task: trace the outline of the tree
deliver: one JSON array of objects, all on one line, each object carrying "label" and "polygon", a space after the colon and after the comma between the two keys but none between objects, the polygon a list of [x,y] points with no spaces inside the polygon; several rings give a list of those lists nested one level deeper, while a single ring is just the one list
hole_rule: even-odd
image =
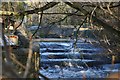
[{"label": "tree", "polygon": [[[120,22],[119,17],[117,13],[118,10],[117,9],[120,5],[119,3],[89,3],[71,2],[63,2],[62,5],[63,3],[62,7],[59,2],[52,2],[46,3],[43,5],[40,3],[35,3],[35,6],[29,5],[27,4],[29,3],[19,2],[6,2],[2,3],[2,11],[5,13],[0,13],[2,15],[3,19],[3,29],[6,27],[10,25],[10,24],[14,24],[14,34],[17,34],[21,39],[21,47],[28,48],[32,46],[29,46],[29,42],[31,42],[31,40],[37,32],[42,24],[49,25],[59,24],[62,23],[66,23],[70,24],[72,20],[72,25],[79,25],[79,27],[77,27],[77,32],[76,39],[77,39],[80,26],[81,27],[87,23],[92,26],[96,26],[96,29],[99,29],[104,28],[102,32],[104,33],[102,33],[94,32],[98,34],[96,35],[99,41],[100,41],[102,37],[104,41],[103,45],[109,49],[110,48],[111,50],[111,46],[116,45],[117,48],[112,49],[112,51],[119,51],[120,41],[120,30],[119,26],[116,26],[119,24],[111,23],[116,20],[118,21],[118,23]],[[24,17],[27,16],[33,15],[34,14],[40,16],[39,20],[35,18],[34,20],[38,26],[37,30],[32,34],[28,32],[21,26],[24,21]],[[31,62],[32,52],[30,49],[32,49],[31,47],[29,50],[30,57],[29,58],[27,62],[28,62],[25,68],[27,68],[25,73],[24,77],[27,77],[30,67],[27,66],[29,66]],[[59,16],[57,16],[58,14],[53,11],[58,9]],[[110,41],[113,41],[114,39],[115,41],[114,43],[118,43],[119,44],[114,44],[111,42]],[[21,34],[24,32],[22,32],[20,31],[24,30],[25,35]],[[50,12],[52,11],[55,13],[44,13],[46,12]],[[15,22],[19,22],[20,23],[16,25]],[[6,53],[9,52],[6,48]],[[75,21],[74,17],[77,16]],[[3,66],[6,66],[5,62]],[[67,5],[67,7],[63,6],[64,5]],[[27,51],[25,50],[28,54],[28,49]],[[109,38],[111,40],[109,41],[108,41]],[[70,12],[69,10],[68,8],[70,8]],[[4,34],[4,30],[3,30],[3,34]],[[19,34],[20,32],[22,33],[20,34]],[[8,57],[6,56],[5,56],[6,58]],[[52,15],[54,14],[55,16]],[[48,15],[46,16],[43,15]],[[111,45],[108,44],[110,43]],[[18,75],[17,77],[19,77]],[[55,10],[52,10],[53,9]],[[63,13],[60,13],[61,12]],[[37,22],[38,21],[40,22]],[[21,28],[23,29],[20,29]],[[24,42],[26,43],[23,43]],[[42,74],[41,75],[42,77]]]}]

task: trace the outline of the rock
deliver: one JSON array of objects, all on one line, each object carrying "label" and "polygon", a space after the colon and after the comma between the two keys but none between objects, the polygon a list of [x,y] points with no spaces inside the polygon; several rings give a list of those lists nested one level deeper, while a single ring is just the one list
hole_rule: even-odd
[{"label": "rock", "polygon": [[120,78],[120,72],[115,72],[117,73],[112,73],[106,78],[109,78],[109,80],[113,80],[114,79],[119,80]]},{"label": "rock", "polygon": [[40,51],[40,46],[38,42],[34,42],[32,47],[33,53],[35,52],[39,53]]}]

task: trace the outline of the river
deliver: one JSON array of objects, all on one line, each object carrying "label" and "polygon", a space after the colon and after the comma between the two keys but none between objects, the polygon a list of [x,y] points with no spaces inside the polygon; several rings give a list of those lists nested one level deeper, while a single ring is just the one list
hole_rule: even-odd
[{"label": "river", "polygon": [[[113,64],[107,63],[106,62],[112,59],[105,56],[105,49],[101,47],[98,43],[91,44],[87,42],[80,42],[76,43],[76,48],[73,47],[73,42],[40,42],[40,56],[41,54],[40,61],[41,67],[39,72],[41,73],[52,80],[60,80],[58,79],[67,80],[84,80],[81,78],[87,78],[87,80],[94,78],[104,78],[112,72],[118,72],[120,69],[120,63]],[[41,76],[40,78],[42,79]]]}]

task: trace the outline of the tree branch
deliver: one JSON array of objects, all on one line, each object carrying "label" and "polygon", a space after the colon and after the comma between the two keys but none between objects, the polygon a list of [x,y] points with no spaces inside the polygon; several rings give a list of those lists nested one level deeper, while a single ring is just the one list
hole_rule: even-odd
[{"label": "tree branch", "polygon": [[[120,4],[115,5],[108,7],[110,8],[115,8],[120,6]],[[84,8],[84,6],[91,7],[95,7],[97,6],[93,4],[91,5],[83,5]],[[107,9],[107,6],[103,6],[104,9]],[[98,8],[100,8],[99,5]]]},{"label": "tree branch", "polygon": [[[98,24],[102,26],[103,26],[103,28],[107,30],[111,33],[111,32],[119,37],[120,37],[120,31],[119,31],[115,29],[110,25],[108,24],[104,21],[97,18],[96,16],[92,15],[92,20]],[[91,13],[82,8],[82,6],[77,2],[78,3],[74,2],[72,3],[66,2],[65,3],[73,8],[78,10],[82,12],[84,14],[89,14]]]},{"label": "tree branch", "polygon": [[13,31],[16,31],[18,27],[19,28],[21,26],[24,20],[24,15],[22,15],[22,20],[18,26],[14,28],[16,29]]},{"label": "tree branch", "polygon": [[[16,78],[20,78],[20,77],[14,69],[15,69],[15,68],[12,63],[10,56],[11,56],[10,53],[10,51],[8,45],[11,46],[8,44],[7,46],[7,43],[4,32],[4,28],[5,26],[3,21],[2,25],[3,29],[2,27],[2,36],[4,47],[6,52],[5,53],[5,57],[7,61],[5,61],[2,63],[3,67],[3,69],[5,72],[6,74],[7,72],[6,77],[7,75],[10,79],[11,77],[14,78],[12,77]],[[11,73],[12,73],[12,74],[11,75]]]},{"label": "tree branch", "polygon": [[34,33],[32,34],[31,39],[33,38],[33,37],[37,32],[40,28],[42,21],[43,13],[42,15],[43,11],[42,11],[39,24],[38,27]]},{"label": "tree branch", "polygon": [[44,6],[40,8],[36,8],[33,10],[28,10],[23,12],[19,12],[20,16],[22,14],[31,14],[40,12],[48,9],[53,7],[59,3],[60,2],[51,2],[49,3]]},{"label": "tree branch", "polygon": [[[62,21],[63,21],[68,17],[73,15],[79,11],[74,12],[73,14],[69,14],[63,18],[57,21],[49,23],[52,24],[58,23]],[[80,15],[78,16],[82,16],[84,15]]]},{"label": "tree branch", "polygon": [[29,48],[29,52],[26,64],[26,68],[24,73],[23,78],[26,78],[29,72],[30,66],[31,68],[31,64],[32,52],[32,40],[30,40]]},{"label": "tree branch", "polygon": [[76,36],[75,43],[74,42],[75,46],[73,47],[76,47],[76,44],[78,40],[78,34],[79,30],[85,22],[87,18],[87,14],[83,21],[78,28],[76,32]]}]

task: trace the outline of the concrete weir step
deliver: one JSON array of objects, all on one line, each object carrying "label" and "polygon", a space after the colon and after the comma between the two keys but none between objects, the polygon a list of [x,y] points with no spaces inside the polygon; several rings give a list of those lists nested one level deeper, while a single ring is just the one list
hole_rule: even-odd
[{"label": "concrete weir step", "polygon": [[58,65],[69,66],[69,63],[74,65],[75,64],[76,65],[83,66],[87,64],[88,66],[92,66],[95,65],[93,66],[98,65],[103,63],[103,61],[89,60],[87,60],[83,59],[85,60],[79,59],[41,59],[41,65],[45,65],[43,64],[47,65],[45,64],[50,65]]},{"label": "concrete weir step", "polygon": [[[42,53],[41,55],[41,59],[60,59],[67,58],[67,59],[71,58],[74,59],[72,58],[77,59],[94,59],[92,60],[97,59],[101,58],[100,57],[99,55],[101,55],[99,53],[95,54],[97,53],[87,53],[73,52],[75,53],[71,52],[65,53],[60,52],[56,53],[50,52],[45,52],[47,53]],[[97,55],[98,55],[98,56],[97,57]]]},{"label": "concrete weir step", "polygon": [[71,62],[71,61],[75,62],[79,61],[83,62],[87,62],[96,61],[94,60],[88,60],[76,59],[41,59],[41,62],[63,62],[61,61],[67,62]]},{"label": "concrete weir step", "polygon": [[[40,63],[42,68],[43,67],[49,66],[54,67],[56,65],[62,66],[66,67],[64,66],[71,66],[69,65],[78,66],[76,65],[81,66],[85,66],[87,65],[93,67],[91,66],[96,66],[102,64],[106,63],[105,62],[101,60],[101,56],[98,56],[101,54],[99,54],[102,50],[103,49],[97,46],[97,45],[95,46],[89,43],[85,43],[81,42],[76,44],[77,48],[75,49],[72,47],[69,48],[65,45],[69,45],[68,44],[60,46],[59,43],[43,43],[45,44],[44,46],[42,42],[41,45],[43,46],[40,50],[40,54],[41,58]],[[49,46],[47,45],[52,44]],[[54,45],[55,47],[55,48],[53,47]],[[58,47],[56,46],[59,45]],[[49,47],[46,47],[47,46]]]}]

